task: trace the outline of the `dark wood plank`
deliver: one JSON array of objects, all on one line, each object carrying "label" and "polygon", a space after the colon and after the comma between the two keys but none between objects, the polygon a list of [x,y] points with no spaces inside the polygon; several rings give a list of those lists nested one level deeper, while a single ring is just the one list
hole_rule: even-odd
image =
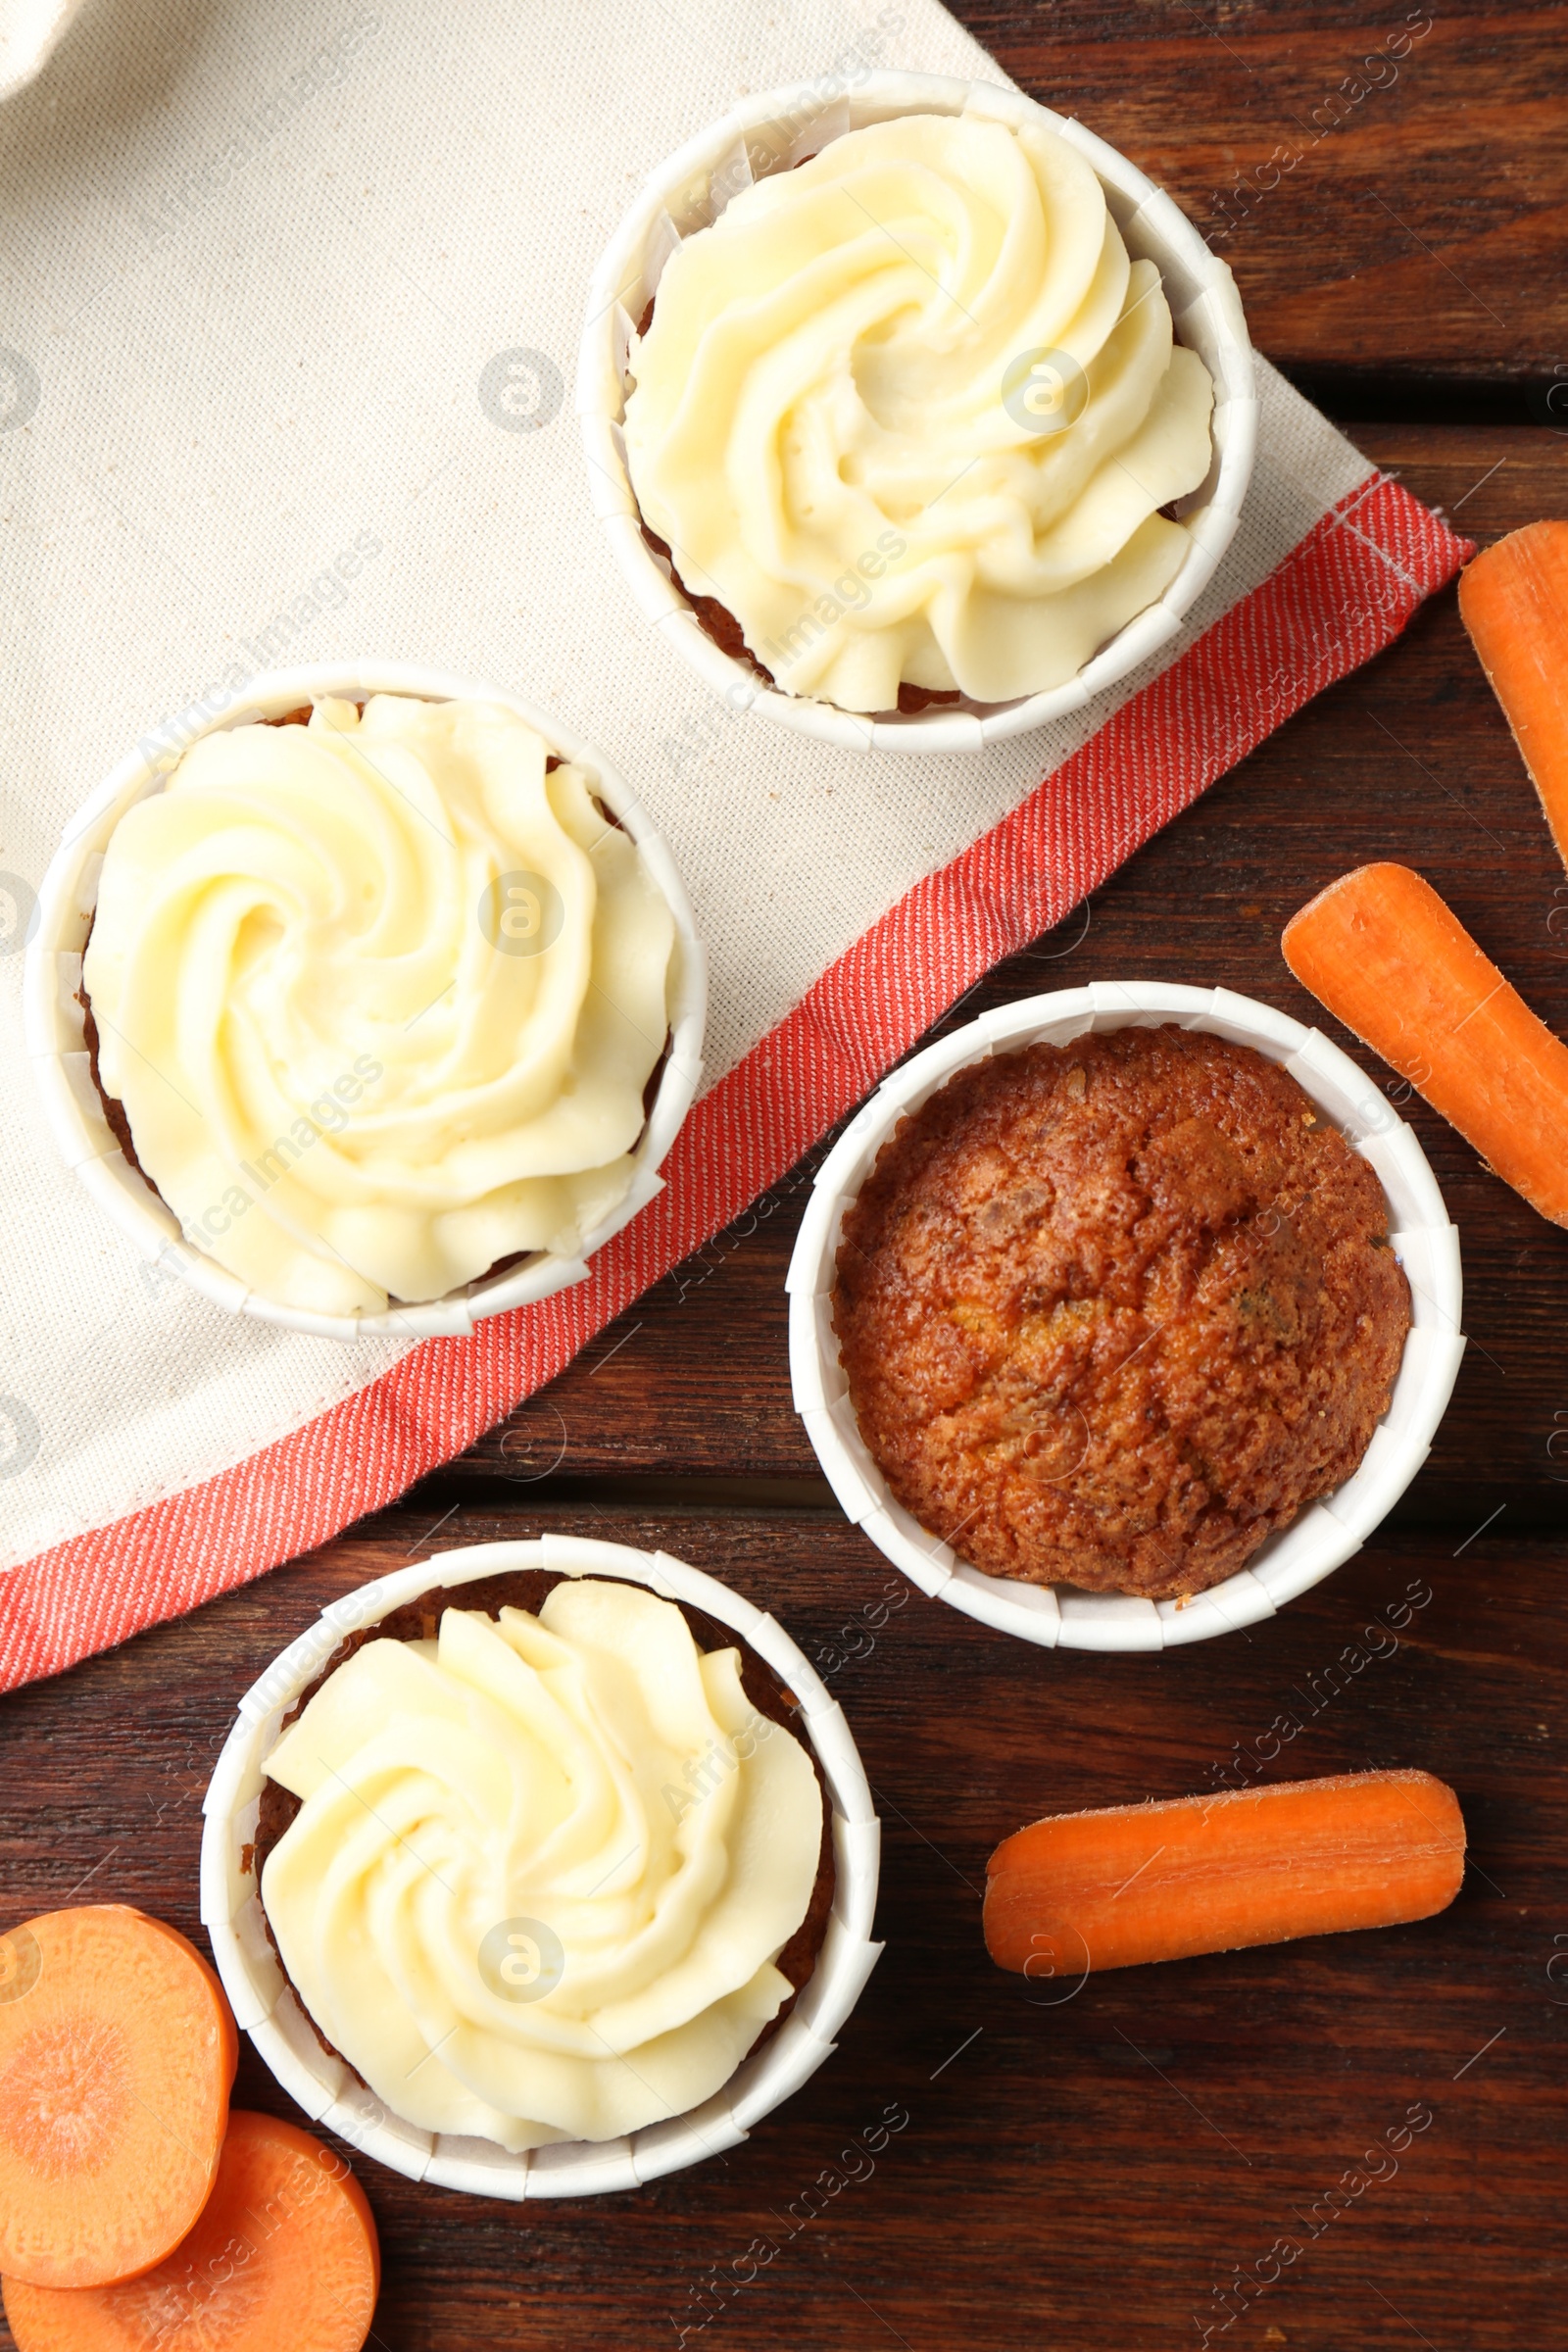
[{"label": "dark wood plank", "polygon": [[1289,370],[1312,376],[1324,366],[1408,379],[1436,373],[1468,384],[1526,379],[1540,397],[1568,351],[1568,150],[1561,133],[1561,93],[1568,84],[1568,16],[1559,4],[1367,9],[1350,0],[1315,0],[1303,8],[1274,0],[1058,0],[1049,9],[1024,10],[1012,0],[957,0],[956,12],[1024,88],[1060,111],[1078,115],[1172,192],[1235,269],[1256,343]]},{"label": "dark wood plank", "polygon": [[[1253,2278],[1282,2238],[1299,2248],[1251,2314],[1215,2342],[1309,2344],[1325,2352],[1428,2342],[1510,2351],[1557,2342],[1567,1987],[1557,1892],[1566,1854],[1557,1743],[1568,1689],[1560,1549],[1480,1537],[1457,1561],[1429,1540],[1379,1541],[1320,1590],[1249,1636],[1156,1659],[1038,1653],[912,1593],[873,1635],[859,1612],[894,1580],[879,1556],[835,1515],[676,1516],[517,1510],[463,1513],[439,1532],[438,1546],[556,1526],[664,1546],[733,1580],[824,1659],[861,1747],[886,1824],[881,1928],[889,1949],[834,2059],[741,2150],[634,2195],[519,2210],[417,2187],[368,2163],[359,2167],[382,2232],[388,2274],[374,2339],[393,2352],[468,2352],[498,2344],[656,2348],[701,2312],[692,2292],[763,2236],[779,2251],[693,2343],[769,2347],[993,2346],[1000,2338],[1133,2352],[1193,2341],[1236,2264]],[[1472,1867],[1453,1910],[1420,1926],[1031,1988],[993,1970],[979,1938],[978,1896],[991,1844],[1038,1811],[1215,1788],[1228,1772],[1278,1779],[1368,1765],[1422,1764],[1454,1782],[1470,1824]],[[4,1880],[10,1916],[94,1895],[145,1903],[196,1936],[200,1792],[237,1693],[326,1599],[421,1552],[425,1524],[405,1511],[0,1708]],[[1346,2175],[1415,2108],[1434,2119],[1357,2194]],[[239,2102],[289,2111],[246,2046]],[[909,2119],[878,2153],[853,2153],[889,2109]],[[1255,1759],[1280,1715],[1301,1725],[1273,1762]],[[823,2182],[821,2218],[801,2220],[811,2183]]]},{"label": "dark wood plank", "polygon": [[[1089,978],[1125,976],[1223,984],[1322,1025],[1370,1068],[1372,1059],[1293,981],[1278,952],[1285,918],[1335,875],[1365,859],[1395,856],[1426,871],[1550,1023],[1568,1029],[1568,886],[1518,756],[1462,630],[1450,589],[1382,658],[1308,707],[1122,870],[1054,935],[999,969],[952,1017]],[[809,1162],[621,1318],[571,1368],[437,1482],[444,1502],[468,1479],[648,1475],[811,1478],[816,1466],[790,1404],[783,1280],[809,1179]],[[1568,1488],[1568,1388],[1559,1371],[1568,1311],[1568,1242],[1481,1167],[1475,1153],[1419,1101],[1406,1104],[1462,1232],[1471,1349],[1434,1456],[1402,1507],[1405,1516],[1473,1526],[1503,1502],[1514,1524],[1563,1524]],[[1547,431],[1381,427],[1363,437],[1369,453],[1479,539],[1568,506],[1568,444]]]},{"label": "dark wood plank", "polygon": [[[424,2190],[365,2165],[388,2263],[375,2338],[388,2352],[677,2342],[709,2282],[762,2237],[780,2251],[691,2342],[718,2347],[1048,2344],[1118,2352],[1201,2340],[1238,2345],[1542,2347],[1561,2340],[1565,1828],[1556,1746],[1566,1688],[1562,1544],[1516,1535],[1562,1528],[1568,1241],[1534,1218],[1418,1103],[1410,1109],[1464,1236],[1472,1350],[1433,1459],[1392,1527],[1319,1591],[1247,1636],[1156,1660],[1038,1654],[912,1594],[873,1638],[861,1612],[892,1581],[883,1561],[828,1507],[788,1400],[781,1282],[807,1177],[798,1176],[619,1322],[559,1383],[417,1496],[309,1559],[0,1706],[5,1915],[100,1894],[142,1902],[196,1934],[200,1792],[237,1693],[326,1598],[431,1547],[560,1527],[662,1544],[736,1581],[830,1666],[884,1809],[883,1962],[830,2065],[741,2151],[632,2197],[517,2210]],[[1362,416],[1537,416],[1568,352],[1567,10],[1516,0],[1432,16],[1387,86],[1351,93],[1405,8],[1371,25],[1353,0],[959,1],[958,13],[1026,88],[1090,122],[1168,185],[1235,268],[1260,348]],[[1308,709],[1117,876],[1081,916],[990,979],[954,1017],[1096,973],[1217,980],[1316,1018],[1277,956],[1282,919],[1348,864],[1392,854],[1423,866],[1551,1022],[1568,1024],[1568,887],[1447,596],[1379,662]],[[1368,1764],[1423,1763],[1458,1787],[1474,1862],[1453,1911],[1422,1926],[1093,1981],[1053,2003],[989,1967],[975,1901],[991,1843],[1039,1810],[1206,1788],[1227,1771],[1285,1778]],[[1361,446],[1479,537],[1568,507],[1562,436],[1395,423],[1361,430]],[[1214,2286],[1271,2268],[1281,2277],[1221,2333]],[[1415,2109],[1433,2119],[1360,2189],[1355,2167]],[[291,2111],[247,2048],[240,2101]],[[889,2109],[909,2119],[872,2158],[853,2151]],[[1302,1728],[1267,1762],[1256,1748],[1282,1713]],[[1392,1651],[1388,1609],[1421,1596]],[[657,1479],[663,1502],[606,1499]],[[821,2181],[821,2218],[790,2220]]]}]

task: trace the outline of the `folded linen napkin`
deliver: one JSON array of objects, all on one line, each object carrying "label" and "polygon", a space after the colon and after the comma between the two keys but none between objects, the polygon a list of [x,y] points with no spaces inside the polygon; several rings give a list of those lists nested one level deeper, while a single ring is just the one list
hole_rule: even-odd
[{"label": "folded linen napkin", "polygon": [[[828,751],[710,697],[638,616],[592,514],[566,395],[586,284],[626,201],[653,165],[752,88],[891,68],[1004,78],[934,0],[855,16],[825,0],[743,0],[716,12],[687,0],[581,0],[539,39],[499,0],[434,20],[406,0],[323,13],[306,0],[215,0],[192,35],[185,11],[89,11],[40,81],[0,113],[0,172],[13,263],[0,353],[0,528],[13,661],[0,692],[12,752],[0,796],[0,1688],[50,1673],[309,1548],[455,1452],[563,1367],[589,1337],[787,1168],[990,965],[1049,926],[1309,697],[1383,647],[1468,550],[1260,363],[1259,458],[1239,534],[1183,634],[1129,681],[1067,720],[971,759],[864,758]],[[136,1256],[56,1158],[22,1053],[21,955],[35,887],[73,811],[129,746],[236,668],[370,653],[513,686],[600,742],[633,783],[676,855],[712,959],[708,1088],[665,1166],[666,1190],[594,1260],[588,1282],[453,1341],[338,1347],[227,1316]],[[523,422],[483,391],[516,359],[538,389]]]}]

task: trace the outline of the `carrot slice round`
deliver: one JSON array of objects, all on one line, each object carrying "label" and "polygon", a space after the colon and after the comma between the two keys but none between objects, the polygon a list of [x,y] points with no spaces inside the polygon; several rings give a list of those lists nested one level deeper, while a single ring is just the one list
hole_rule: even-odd
[{"label": "carrot slice round", "polygon": [[181,1935],[127,1906],[82,1906],[40,1916],[0,1937],[0,2273],[43,2286],[74,2289],[129,2278],[158,2264],[190,2230],[213,2189],[237,2059],[237,2036],[231,2013],[214,1972]]},{"label": "carrot slice round", "polygon": [[378,2239],[367,2200],[345,2160],[295,2125],[257,2113],[232,2113],[212,2196],[187,2239],[154,2271],[134,2280],[74,2292],[4,2280],[4,2308],[20,2352],[360,2352],[371,2325],[379,2279]]}]

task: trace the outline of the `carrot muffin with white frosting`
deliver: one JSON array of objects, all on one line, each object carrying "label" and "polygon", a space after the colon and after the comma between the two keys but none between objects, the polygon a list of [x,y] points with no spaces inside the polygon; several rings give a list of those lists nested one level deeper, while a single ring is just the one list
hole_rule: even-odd
[{"label": "carrot muffin with white frosting", "polygon": [[1092,166],[1050,125],[992,121],[972,105],[959,117],[918,113],[846,132],[797,169],[758,180],[671,255],[628,362],[625,457],[642,516],[700,611],[731,616],[753,660],[786,689],[863,713],[890,710],[913,693],[995,704],[1059,686],[1176,578],[1191,540],[1167,510],[1207,477],[1214,386],[1200,358],[1179,344],[1155,265],[1130,259]]},{"label": "carrot muffin with white frosting", "polygon": [[307,1312],[349,1317],[438,1298],[519,1253],[573,1250],[627,1194],[648,1083],[664,1052],[675,917],[634,844],[594,799],[594,780],[506,706],[378,694],[364,704],[323,699],[302,723],[245,725],[204,736],[185,753],[162,789],[122,816],[107,846],[82,978],[100,1087],[136,1165],[178,1218],[185,1238],[270,1301]]},{"label": "carrot muffin with white frosting", "polygon": [[606,2140],[693,2109],[720,2088],[808,1978],[826,1927],[834,1873],[821,1784],[775,1678],[719,1627],[720,1647],[701,1649],[685,1612],[637,1585],[527,1574],[432,1595],[347,1644],[270,1753],[257,1855],[265,1916],[289,1980],[318,2032],[397,2117],[431,2132],[484,2137],[514,2152],[564,2139]]}]

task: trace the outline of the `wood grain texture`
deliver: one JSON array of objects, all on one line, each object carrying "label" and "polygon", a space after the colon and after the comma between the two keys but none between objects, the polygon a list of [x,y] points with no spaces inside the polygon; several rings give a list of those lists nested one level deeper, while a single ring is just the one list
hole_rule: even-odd
[{"label": "wood grain texture", "polygon": [[1562,90],[1568,83],[1568,15],[1559,5],[1363,6],[1352,0],[1287,8],[1278,0],[1058,0],[1049,8],[1024,8],[1009,0],[960,0],[955,12],[1033,96],[1086,121],[1178,198],[1235,270],[1256,343],[1289,371],[1312,375],[1325,366],[1370,375],[1523,382],[1540,397],[1568,353],[1568,272],[1563,271],[1568,145],[1561,136]]},{"label": "wood grain texture", "polygon": [[[1054,933],[997,970],[934,1034],[998,1004],[1096,977],[1220,983],[1321,1026],[1394,1092],[1423,1142],[1462,1236],[1470,1352],[1431,1460],[1399,1508],[1403,1520],[1456,1525],[1455,1539],[1505,1503],[1511,1529],[1568,1527],[1568,1235],[1544,1223],[1292,979],[1278,949],[1284,920],[1335,876],[1362,861],[1395,857],[1426,873],[1548,1025],[1568,1034],[1568,884],[1524,767],[1464,635],[1452,590],[1434,600],[1389,652],[1310,705],[1125,866]],[[790,1404],[783,1280],[809,1179],[809,1161],[615,1322],[566,1373],[430,1485],[436,1507],[500,1476],[520,1494],[540,1478],[642,1475],[812,1478],[816,1464]],[[1361,435],[1367,453],[1480,540],[1568,505],[1568,444],[1548,431],[1378,427]]]},{"label": "wood grain texture", "polygon": [[[375,2338],[391,2352],[531,2345],[653,2351],[699,2312],[691,2291],[764,2236],[779,2252],[692,2343],[750,2347],[993,2346],[1004,2322],[1022,2343],[1139,2351],[1196,2341],[1193,2315],[1215,2320],[1214,2285],[1287,2239],[1299,2250],[1224,2342],[1370,2347],[1416,2341],[1483,2348],[1551,2344],[1563,2261],[1557,2226],[1568,2019],[1560,1740],[1568,1680],[1559,1549],[1481,1537],[1457,1560],[1428,1538],[1379,1540],[1320,1590],[1248,1636],[1153,1659],[1039,1653],[912,1593],[874,1631],[863,1611],[899,1582],[837,1513],[665,1514],[582,1507],[459,1513],[434,1547],[557,1528],[664,1547],[728,1578],[775,1613],[821,1663],[854,1727],[885,1822],[881,1962],[833,2060],[739,2151],[629,2196],[518,2210],[425,2189],[362,2164],[388,2266]],[[1030,1986],[986,1959],[978,1915],[986,1857],[999,1836],[1044,1811],[1215,1788],[1223,1776],[1300,1777],[1369,1766],[1424,1765],[1458,1789],[1470,1833],[1470,1871],[1453,1910],[1415,1927]],[[198,1937],[195,1860],[205,1775],[242,1689],[327,1599],[424,1552],[428,1523],[406,1510],[0,1708],[4,1880],[11,1916],[88,1897],[139,1901]],[[1365,2157],[1415,2106],[1434,2119],[1357,2193]],[[278,2112],[288,2104],[245,2045],[236,2099]],[[909,2120],[873,2158],[852,2151],[889,2108]],[[1257,1759],[1282,1715],[1298,1724],[1274,1762]],[[815,2182],[823,2211],[807,2223],[800,2200]]]},{"label": "wood grain texture", "polygon": [[[909,1592],[832,1506],[789,1405],[782,1283],[809,1165],[606,1332],[561,1380],[412,1498],[310,1558],[0,1705],[4,1919],[93,1896],[140,1901],[196,1936],[200,1794],[239,1692],[326,1599],[432,1548],[557,1528],[662,1545],[734,1581],[817,1654],[859,1740],[885,1821],[881,1965],[829,2065],[741,2150],[629,2197],[515,2209],[423,2189],[364,2164],[388,2267],[373,2341],[389,2352],[674,2345],[703,2311],[702,2287],[760,2239],[778,2248],[689,2345],[988,2352],[1000,2342],[1109,2352],[1213,2345],[1518,2349],[1561,2343],[1568,1947],[1560,1742],[1568,1679],[1562,1593],[1568,1563],[1568,1237],[1541,1223],[1419,1102],[1408,1106],[1463,1235],[1471,1349],[1432,1459],[1393,1523],[1325,1586],[1250,1634],[1157,1659],[1037,1653]],[[1568,438],[1472,421],[1537,414],[1567,352],[1568,11],[1508,1],[1431,17],[1384,88],[1345,89],[1407,14],[1250,0],[966,0],[957,12],[1026,88],[1092,122],[1172,189],[1235,267],[1258,342],[1303,380],[1338,386],[1366,451],[1478,538],[1568,508]],[[1424,870],[1550,1024],[1568,1030],[1568,883],[1447,594],[1393,649],[1293,720],[1054,934],[996,973],[950,1017],[1096,975],[1217,981],[1316,1020],[1277,954],[1283,919],[1346,866],[1392,855]],[[1459,1789],[1472,1862],[1454,1909],[1418,1926],[1039,1988],[991,1969],[977,1904],[990,1846],[1038,1812],[1372,1765],[1425,1765]],[[289,2111],[247,2046],[239,2101]],[[1267,2291],[1216,2303],[1215,2286],[1274,2270]],[[873,2156],[864,2144],[890,2111],[908,2118]],[[1299,140],[1300,157],[1266,189],[1270,156]],[[1270,1756],[1279,1718],[1300,1727]]]}]

